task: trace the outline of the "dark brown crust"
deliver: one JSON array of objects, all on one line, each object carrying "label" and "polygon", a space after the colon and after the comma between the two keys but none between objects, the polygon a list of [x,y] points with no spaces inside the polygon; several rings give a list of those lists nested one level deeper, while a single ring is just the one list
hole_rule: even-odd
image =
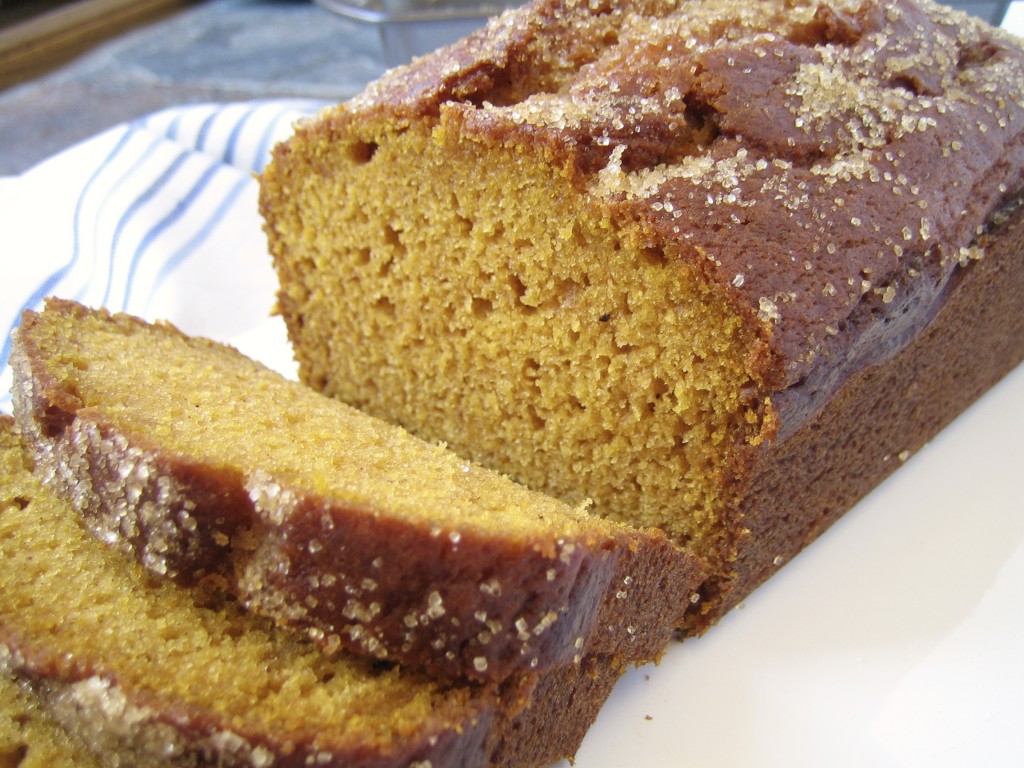
[{"label": "dark brown crust", "polygon": [[616,658],[604,656],[586,656],[579,665],[561,668],[541,678],[528,706],[513,716],[499,718],[488,735],[486,750],[489,765],[510,768],[547,765],[559,757],[571,760],[623,670]]},{"label": "dark brown crust", "polygon": [[1018,205],[997,215],[991,232],[980,239],[985,256],[957,272],[948,290],[948,297],[932,323],[892,360],[866,368],[848,379],[822,411],[780,444],[760,447],[749,457],[748,480],[738,510],[744,529],[738,543],[734,582],[704,585],[712,611],[690,617],[690,628],[701,632],[798,553],[1024,359],[1024,209]]},{"label": "dark brown crust", "polygon": [[[667,627],[684,615],[685,597],[666,607],[665,599],[634,600],[636,589],[653,598],[660,582],[675,582],[685,592],[699,578],[694,560],[660,535],[604,526],[562,541],[538,541],[436,531],[300,492],[291,492],[284,521],[270,523],[254,501],[254,483],[232,468],[214,467],[167,452],[147,438],[125,432],[79,401],[73,382],[57,382],[32,334],[42,316],[26,311],[13,350],[16,416],[41,468],[102,539],[116,542],[154,572],[188,584],[204,578],[240,596],[249,608],[306,631],[329,649],[345,648],[445,676],[501,681],[516,673],[548,670],[590,653],[618,655],[638,663],[658,658],[668,640]],[[91,311],[73,303],[51,299],[46,311],[74,319]],[[158,333],[173,331],[119,315],[111,320]],[[134,477],[133,494],[126,493],[125,476]],[[660,564],[657,570],[645,565],[645,558]]]}]

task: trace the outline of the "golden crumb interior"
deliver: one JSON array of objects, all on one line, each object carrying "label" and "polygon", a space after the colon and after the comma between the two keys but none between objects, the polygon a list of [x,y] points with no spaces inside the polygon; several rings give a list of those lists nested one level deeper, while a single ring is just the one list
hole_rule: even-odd
[{"label": "golden crumb interior", "polygon": [[122,690],[174,712],[212,712],[220,727],[239,733],[271,734],[282,742],[309,743],[326,750],[338,745],[363,745],[374,750],[406,745],[425,735],[461,725],[473,708],[469,688],[447,688],[397,669],[383,670],[343,656],[328,659],[320,650],[229,605],[204,605],[196,602],[196,593],[148,579],[139,567],[81,530],[71,510],[48,494],[23,466],[21,452],[11,432],[4,429],[0,441],[0,626],[16,627],[18,645],[62,668],[48,673],[73,679],[96,675],[119,683]]},{"label": "golden crumb interior", "polygon": [[271,242],[286,243],[275,251],[282,284],[281,302],[298,354],[303,379],[315,387],[431,439],[446,439],[454,450],[573,503],[590,496],[596,511],[636,524],[661,527],[679,541],[693,541],[712,534],[721,471],[734,434],[756,434],[762,416],[743,395],[751,383],[744,358],[750,346],[742,320],[707,288],[692,267],[644,245],[580,203],[581,194],[536,151],[495,151],[459,134],[442,122],[433,129],[418,126],[348,135],[324,143],[314,131],[264,178],[264,198],[275,205]]},{"label": "golden crumb interior", "polygon": [[292,488],[417,524],[424,520],[435,527],[551,536],[578,533],[584,517],[564,504],[521,488],[504,477],[463,460],[438,445],[427,444],[397,427],[380,422],[279,375],[221,345],[186,337],[165,326],[150,327],[131,318],[86,314],[70,319],[56,311],[41,315],[32,333],[36,343],[43,346],[51,374],[95,415],[110,422],[134,442],[152,445],[202,464],[239,470],[247,476],[259,471]]}]

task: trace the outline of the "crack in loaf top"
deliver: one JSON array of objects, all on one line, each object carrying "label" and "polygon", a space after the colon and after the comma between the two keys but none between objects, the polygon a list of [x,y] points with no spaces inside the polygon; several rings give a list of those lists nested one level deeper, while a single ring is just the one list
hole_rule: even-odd
[{"label": "crack in loaf top", "polygon": [[[494,145],[519,143],[541,148],[591,200],[601,202],[647,246],[697,265],[741,311],[756,316],[775,353],[761,374],[768,387],[792,386],[807,377],[816,362],[859,346],[834,338],[854,334],[864,314],[889,318],[928,314],[957,266],[983,254],[973,243],[995,210],[1019,190],[1024,156],[1024,57],[1015,38],[961,13],[924,1],[820,3],[791,0],[694,0],[690,2],[542,0],[497,18],[484,31],[385,76],[354,101],[324,115],[327,126],[380,117],[392,123],[435,118]],[[897,334],[881,346],[902,344]]]}]

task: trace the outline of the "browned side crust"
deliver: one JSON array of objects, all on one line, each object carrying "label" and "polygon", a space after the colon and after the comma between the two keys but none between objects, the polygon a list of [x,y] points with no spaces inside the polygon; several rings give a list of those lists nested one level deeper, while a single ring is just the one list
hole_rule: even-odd
[{"label": "browned side crust", "polygon": [[959,271],[947,291],[948,298],[931,324],[891,361],[866,368],[848,379],[824,409],[785,441],[758,449],[750,459],[750,478],[739,507],[747,528],[739,543],[735,581],[730,584],[706,584],[713,610],[690,618],[691,627],[702,630],[737,603],[820,534],[1024,359],[1024,312],[1020,306],[1024,291],[1024,207],[1017,203],[994,216],[992,230],[978,240],[985,255]]},{"label": "browned side crust", "polygon": [[[127,550],[152,571],[188,584],[202,578],[239,595],[250,609],[304,630],[331,651],[341,647],[447,676],[499,681],[519,672],[541,671],[578,660],[585,654],[607,654],[642,663],[660,657],[697,578],[697,561],[657,532],[642,532],[595,522],[594,529],[556,540],[435,529],[281,485],[270,478],[244,477],[240,470],[174,454],[147,436],[128,432],[80,400],[74,382],[60,380],[50,367],[52,350],[43,348],[36,330],[46,319],[30,311],[25,313],[11,354],[15,377],[15,412],[39,465],[54,489],[70,501],[98,536]],[[95,315],[125,326],[126,332],[179,333],[168,326],[150,326],[137,318],[94,312],[72,302],[51,300],[46,311],[75,320]]]},{"label": "browned side crust", "polygon": [[513,716],[501,715],[487,736],[485,749],[489,765],[510,768],[547,765],[559,758],[572,759],[623,670],[616,659],[605,656],[588,656],[578,665],[564,667],[542,677],[533,693],[531,704]]}]

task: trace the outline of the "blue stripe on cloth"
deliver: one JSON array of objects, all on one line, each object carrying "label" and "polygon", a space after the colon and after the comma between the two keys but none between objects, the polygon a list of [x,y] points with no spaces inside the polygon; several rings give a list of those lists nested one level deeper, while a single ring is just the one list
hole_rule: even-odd
[{"label": "blue stripe on cloth", "polygon": [[280,122],[288,113],[283,111],[267,124],[262,133],[257,144],[257,148],[250,170],[255,173],[261,173],[268,162],[269,162],[272,146],[278,135]]},{"label": "blue stripe on cloth", "polygon": [[[22,304],[22,308],[38,308],[45,297],[52,294],[53,290],[75,266],[81,253],[81,244],[79,234],[79,225],[85,198],[91,188],[95,185],[105,169],[123,151],[136,132],[129,126],[101,163],[90,176],[77,200],[73,216],[73,231],[72,252],[68,261],[60,268],[52,273],[32,291]],[[0,352],[0,370],[7,366],[13,333],[20,323],[20,313],[18,313],[5,334]]]},{"label": "blue stripe on cloth", "polygon": [[[163,171],[160,176],[131,203],[119,220],[113,236],[110,250],[106,285],[101,303],[102,306],[108,306],[109,298],[114,282],[115,257],[120,240],[125,228],[143,206],[157,196],[182,167],[192,154],[188,150],[181,150]],[[134,269],[130,268],[128,277],[126,294],[122,304],[127,307],[127,292],[130,288]]]},{"label": "blue stripe on cloth", "polygon": [[[193,147],[215,158],[249,172],[259,172],[268,160],[271,144],[288,136],[295,121],[315,114],[331,102],[306,99],[256,101],[233,104],[202,104],[163,110],[141,119],[140,123],[148,129],[166,136],[177,143]],[[223,139],[219,138],[226,129],[229,134]]]},{"label": "blue stripe on cloth", "polygon": [[[286,129],[290,130],[295,121],[301,117],[311,116],[326,106],[328,102],[306,102],[300,105],[289,105],[279,109],[277,113],[268,123],[259,139],[256,152],[251,169],[254,173],[260,173],[269,160],[272,146],[275,142],[281,139]],[[281,126],[283,120],[287,120],[287,126]]]},{"label": "blue stripe on cloth", "polygon": [[236,121],[231,130],[227,140],[223,157],[224,161],[228,164],[234,166],[236,165],[236,154],[238,150],[240,138],[247,124],[257,112],[259,108],[258,106],[253,106],[244,113],[241,118]]},{"label": "blue stripe on cloth", "polygon": [[[295,121],[314,114],[327,104],[319,100],[272,100],[234,104],[204,104],[164,110],[119,127],[121,134],[110,137],[114,144],[91,170],[85,164],[82,176],[88,175],[78,195],[67,200],[74,208],[54,211],[61,229],[69,235],[70,257],[36,285],[14,295],[16,305],[38,309],[46,296],[57,294],[88,302],[103,298],[99,303],[114,311],[130,310],[143,315],[178,268],[196,253],[226,219],[252,181],[251,174],[260,172],[270,157],[272,145],[288,136]],[[20,322],[19,311],[0,342],[0,371],[5,377],[13,333]],[[10,392],[0,392],[0,411],[9,409]],[[139,233],[153,216],[160,219]],[[137,284],[144,274],[149,285]],[[190,187],[189,175],[198,175]],[[123,297],[118,294],[123,279]]]},{"label": "blue stripe on cloth", "polygon": [[157,238],[161,234],[180,221],[190,209],[193,203],[216,175],[224,170],[222,166],[211,164],[202,174],[198,180],[180,201],[174,206],[172,210],[145,233],[136,249],[131,261],[126,280],[123,304],[126,308],[129,305],[138,267],[145,253]]},{"label": "blue stripe on cloth", "polygon": [[252,181],[244,177],[237,180],[232,188],[212,213],[209,218],[186,244],[175,252],[161,267],[146,299],[147,306],[151,303],[154,295],[171,273],[185,260],[192,255],[222,221],[229,210],[234,203]]},{"label": "blue stripe on cloth", "polygon": [[181,123],[186,113],[183,111],[176,114],[172,119],[166,130],[166,137],[173,141],[177,140]]},{"label": "blue stripe on cloth", "polygon": [[[126,186],[128,182],[135,179],[137,174],[152,157],[156,150],[167,141],[161,137],[153,137],[136,159],[121,175],[104,196],[99,205],[95,217],[95,221],[102,221],[106,210],[116,198],[117,193]],[[112,270],[117,247],[121,232],[121,224],[124,219],[122,215],[111,239],[111,244],[108,252]],[[81,301],[90,287],[91,281],[87,281],[74,295],[75,299]],[[94,229],[93,246],[94,252],[98,252],[100,247]],[[75,237],[79,238],[79,222],[77,218],[74,225]],[[140,128],[136,124],[132,129],[141,134]],[[108,285],[106,290],[109,292],[110,277],[108,274]]]},{"label": "blue stripe on cloth", "polygon": [[215,110],[208,115],[202,122],[194,144],[194,148],[205,153],[210,154],[208,143],[211,131],[221,112]]}]

